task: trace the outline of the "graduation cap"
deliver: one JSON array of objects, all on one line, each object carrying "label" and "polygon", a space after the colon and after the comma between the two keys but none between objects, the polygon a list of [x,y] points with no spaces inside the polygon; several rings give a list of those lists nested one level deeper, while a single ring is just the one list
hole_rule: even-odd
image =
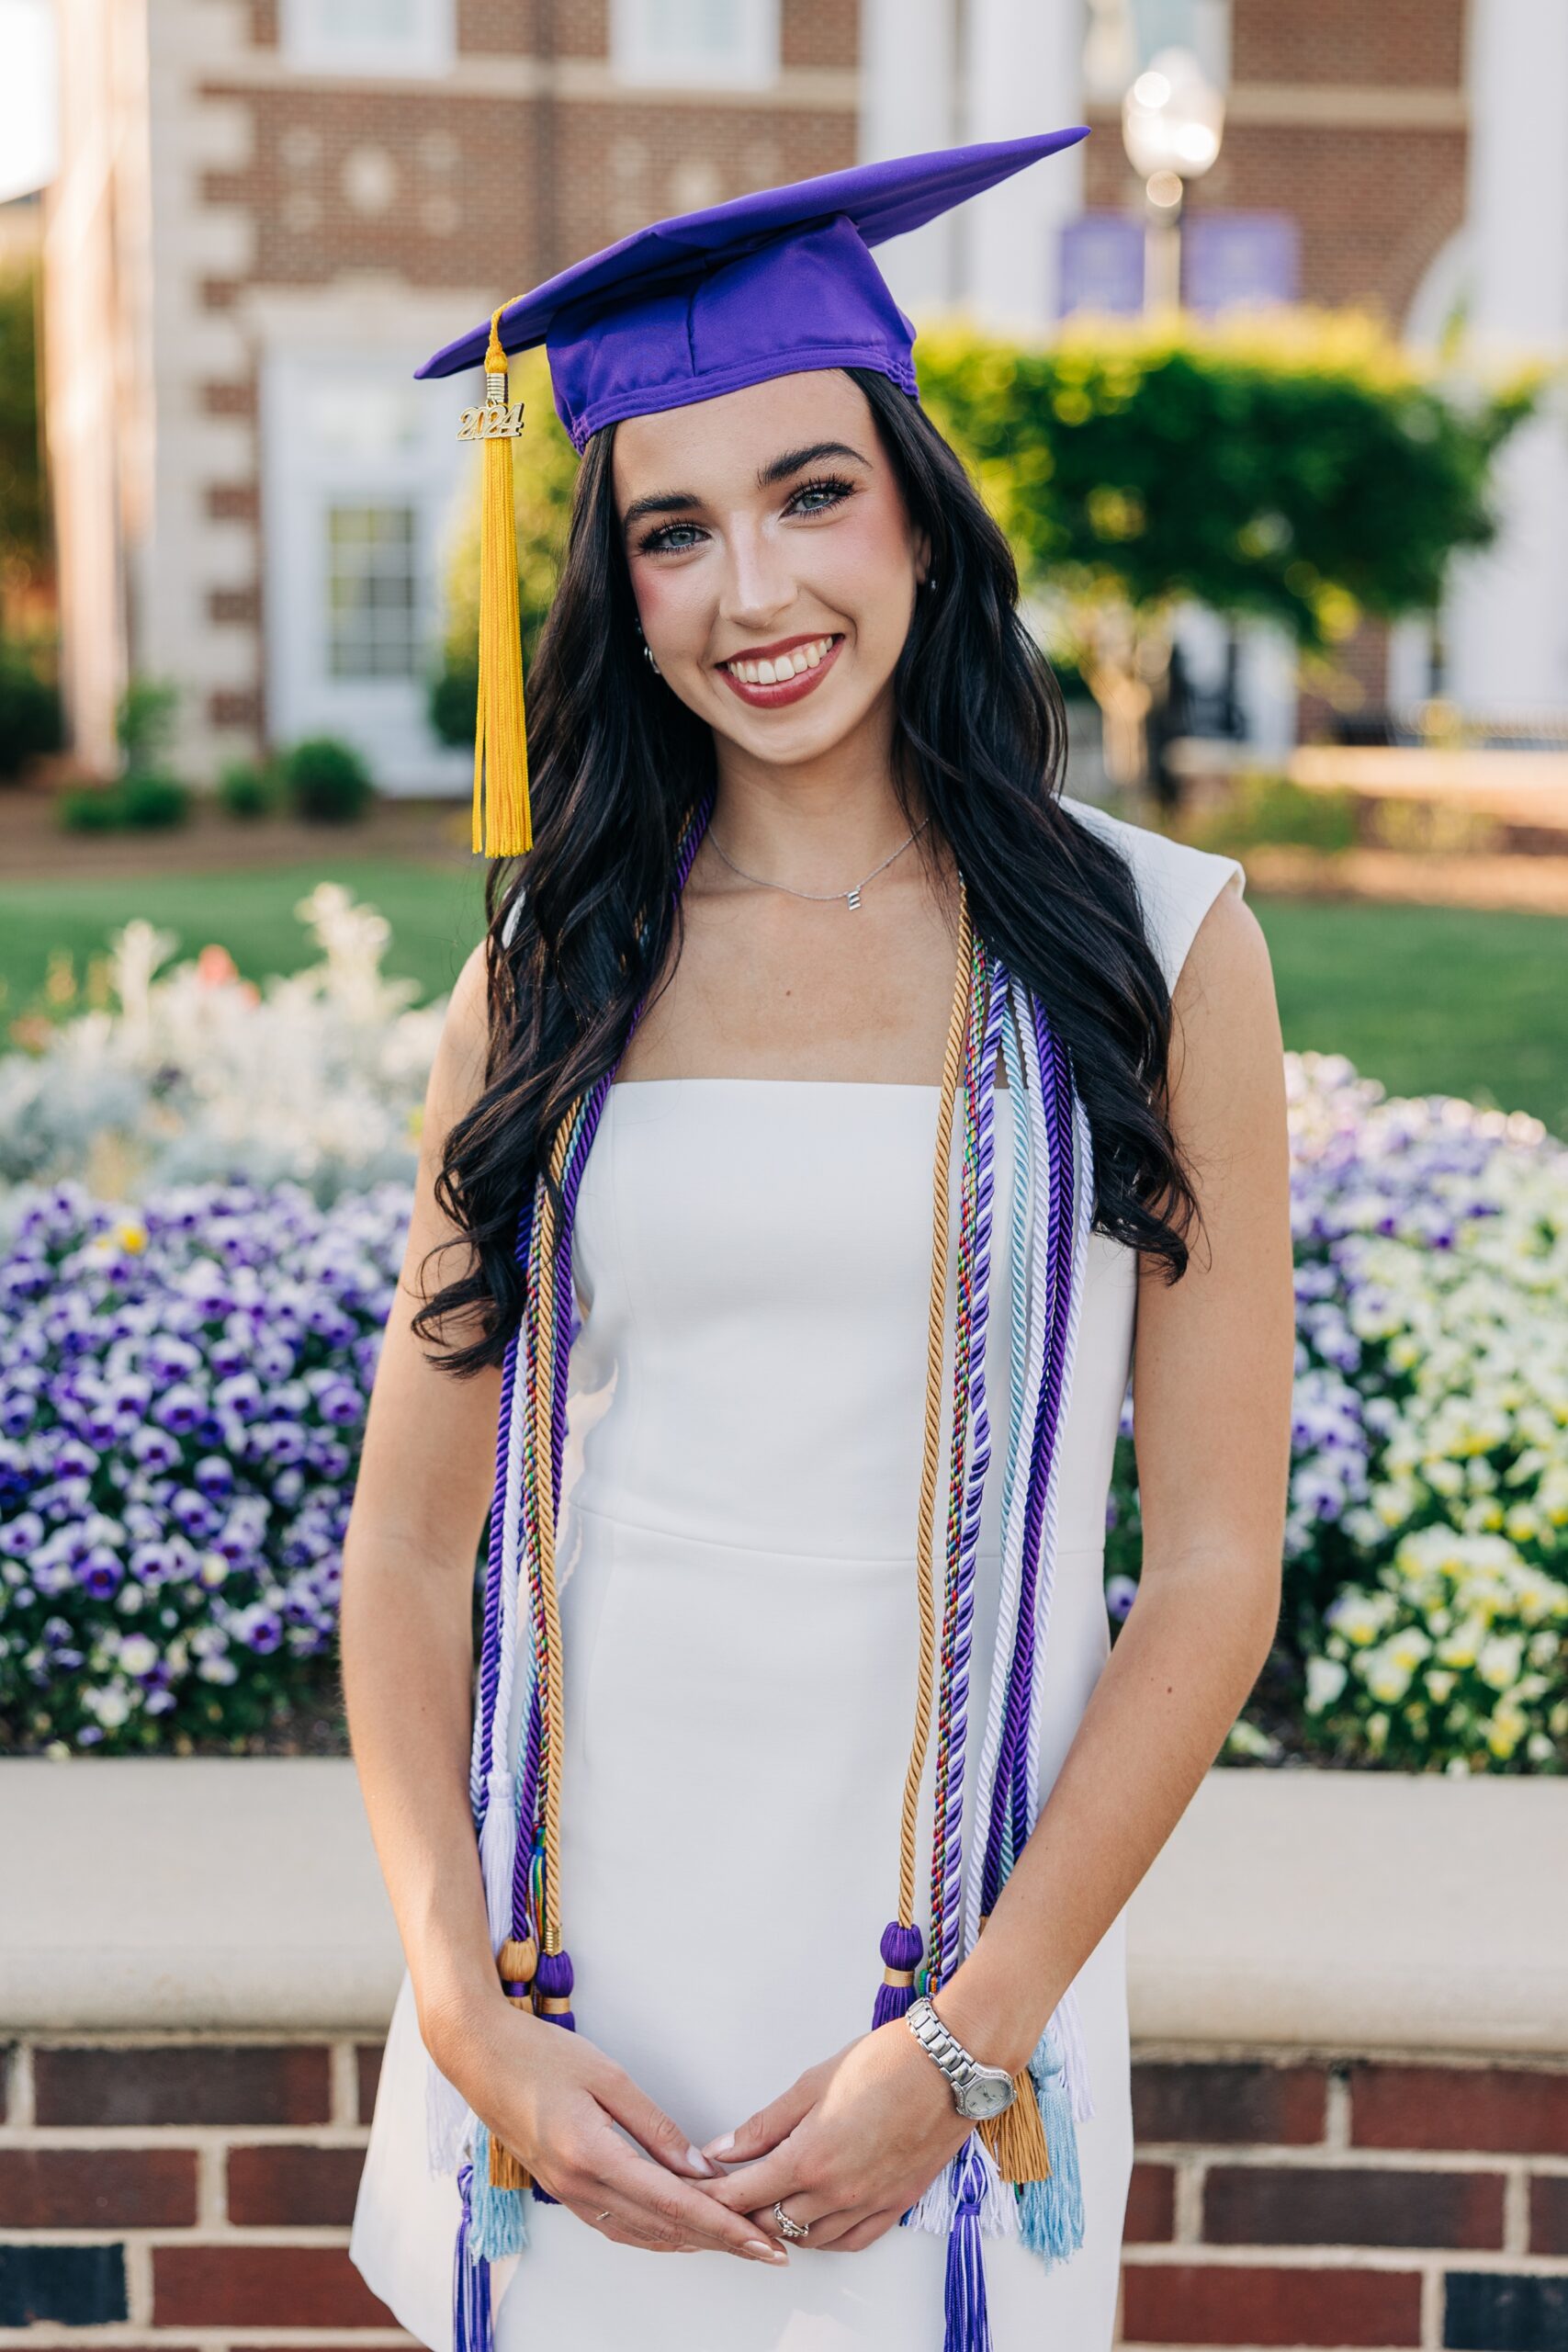
[{"label": "graduation cap", "polygon": [[484,363],[486,399],[462,414],[459,434],[483,443],[479,706],[476,741],[473,850],[491,855],[514,854],[531,846],[510,443],[522,432],[522,404],[510,401],[506,356],[545,345],[558,413],[579,453],[594,431],[632,415],[658,413],[803,370],[859,367],[879,370],[915,398],[914,327],[896,303],[870,249],[928,221],[1089,133],[1079,127],[868,164],[742,197],[642,228],[496,310],[489,322],[442,347],[416,373],[439,378]]}]

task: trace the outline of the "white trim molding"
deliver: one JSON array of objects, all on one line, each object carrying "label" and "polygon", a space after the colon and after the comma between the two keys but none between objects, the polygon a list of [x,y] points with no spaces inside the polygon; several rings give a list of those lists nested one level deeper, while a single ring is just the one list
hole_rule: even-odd
[{"label": "white trim molding", "polygon": [[[1568,1878],[1557,1860],[1568,1847],[1568,1782],[1496,1778],[1469,1781],[1369,1773],[1220,1770],[1211,1772],[1128,1908],[1129,1984],[1133,2034],[1141,2046],[1568,2056]],[[22,1759],[0,1761],[0,1879],[8,1897],[0,1944],[0,2032],[374,2031],[386,2026],[401,1975],[400,1949],[350,1762],[333,1759]],[[92,1918],[113,1928],[85,1928],[81,1888],[93,1888]]]}]

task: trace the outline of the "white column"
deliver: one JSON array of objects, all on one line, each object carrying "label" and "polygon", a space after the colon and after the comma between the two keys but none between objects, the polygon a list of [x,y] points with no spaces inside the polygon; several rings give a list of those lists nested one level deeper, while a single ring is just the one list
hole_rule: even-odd
[{"label": "white column", "polygon": [[[1499,363],[1532,353],[1561,358],[1568,345],[1568,144],[1562,134],[1562,108],[1568,98],[1568,9],[1549,0],[1472,0],[1469,74],[1472,108],[1468,229],[1472,265],[1471,327],[1476,358]],[[1450,692],[1466,708],[1495,712],[1568,709],[1568,421],[1560,394],[1542,416],[1513,436],[1499,458],[1495,495],[1503,530],[1492,551],[1457,565],[1445,611],[1451,656]]]},{"label": "white column", "polygon": [[[966,99],[964,140],[999,140],[1063,127],[1083,120],[1082,48],[1085,26],[1082,0],[970,0],[966,10],[964,74]],[[1084,147],[1081,143],[1025,171],[964,208],[959,222],[963,296],[980,318],[993,326],[1028,329],[1054,320],[1056,311],[1059,229],[1083,209]]]},{"label": "white column", "polygon": [[[964,136],[959,119],[955,52],[954,0],[862,0],[860,160],[868,162],[950,146]],[[959,295],[953,218],[950,214],[878,250],[878,262],[899,304],[919,320],[951,307]]]}]

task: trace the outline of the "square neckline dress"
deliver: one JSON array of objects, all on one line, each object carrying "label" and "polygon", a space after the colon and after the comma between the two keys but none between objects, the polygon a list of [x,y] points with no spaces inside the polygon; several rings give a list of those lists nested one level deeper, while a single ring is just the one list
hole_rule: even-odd
[{"label": "square neckline dress", "polygon": [[[580,2025],[702,2144],[869,2028],[881,1933],[896,1890],[898,1818],[916,1684],[915,1523],[919,1479],[936,1087],[868,1082],[678,1078],[613,1085],[578,1203],[573,1270],[584,1319],[572,1351],[558,1553],[566,1680],[561,1883]],[[720,2256],[674,2258],[609,2242],[563,2208],[527,2201],[528,2248],[495,2271],[496,2352],[547,2342],[586,2352],[912,2352],[942,2341],[944,2240],[898,2227],[859,2254],[773,2267]],[[1081,2251],[1052,2270],[1015,2241],[986,2243],[993,2352],[1105,2352],[1111,2341],[1132,2146],[1123,1920],[1118,1917],[1077,1977],[1095,2113],[1078,2127],[1087,2223]],[[1097,1234],[1089,1242],[1077,1373],[1063,1436],[1059,1548],[1042,1711],[1040,1788],[1048,1793],[1110,1649],[1101,1571],[1106,1499],[1133,1340],[1137,1269],[1131,1250]],[[450,2352],[456,2185],[426,2167],[425,2054],[406,1976],[389,2030],[349,2250],[368,2286],[432,2352]],[[1131,860],[1153,943],[1172,988],[1203,914],[1240,866],[1069,802]],[[975,1625],[976,1687],[987,1688],[996,1632],[1000,1483],[989,1479],[982,1521]],[[994,1266],[999,1298],[1010,1281],[1011,1104],[998,1089]],[[1008,1317],[993,1315],[988,1340],[992,1395],[1007,1394]],[[932,1757],[922,1796],[919,1852],[930,1854]]]}]

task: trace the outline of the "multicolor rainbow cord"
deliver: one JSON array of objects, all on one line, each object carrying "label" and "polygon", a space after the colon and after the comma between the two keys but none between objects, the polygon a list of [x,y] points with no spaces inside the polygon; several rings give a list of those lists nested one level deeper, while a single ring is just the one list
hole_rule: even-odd
[{"label": "multicolor rainbow cord", "polygon": [[[1039,1813],[1040,1697],[1055,1577],[1060,1434],[1070,1394],[1093,1193],[1089,1133],[1066,1053],[1042,1004],[973,931],[966,892],[961,892],[959,951],[938,1116],[923,1460],[918,1529],[919,1655],[915,1722],[901,1816],[897,1914],[885,1931],[873,2026],[901,2017],[920,1989],[935,1992],[973,1948]],[[470,1783],[492,1942],[508,1996],[570,2030],[573,1969],[563,1940],[559,1835],[563,1749],[560,1621],[555,1567],[573,1315],[571,1250],[578,1193],[615,1073],[612,1068],[570,1109],[519,1223],[516,1255],[525,1270],[525,1310],[503,1366]],[[1003,2118],[977,2129],[904,2221],[948,2236],[945,2352],[986,2352],[987,2341],[982,2235],[1015,2235],[1051,2263],[1077,2251],[1084,2227],[1075,2125],[1091,2113],[1082,2027],[1071,1987],[1054,2015]],[[1013,1107],[1010,1369],[998,1633],[973,1797],[976,1829],[964,1851],[976,1580],[992,1430],[986,1372],[990,1306],[998,1061]],[[455,2270],[456,2352],[485,2352],[490,2340],[488,2263],[525,2245],[524,2189],[547,2197],[433,2071],[431,2164],[458,2176],[462,2213]],[[935,1749],[929,1949],[915,1914],[917,1826],[934,1714]],[[951,1169],[955,1122],[961,1147],[953,1344],[945,1415]],[[711,802],[690,815],[677,847],[678,899],[705,830]],[[940,1620],[934,1589],[935,1508],[946,1431],[947,1498]],[[528,1675],[524,1704],[514,1712],[518,1657]]]}]

